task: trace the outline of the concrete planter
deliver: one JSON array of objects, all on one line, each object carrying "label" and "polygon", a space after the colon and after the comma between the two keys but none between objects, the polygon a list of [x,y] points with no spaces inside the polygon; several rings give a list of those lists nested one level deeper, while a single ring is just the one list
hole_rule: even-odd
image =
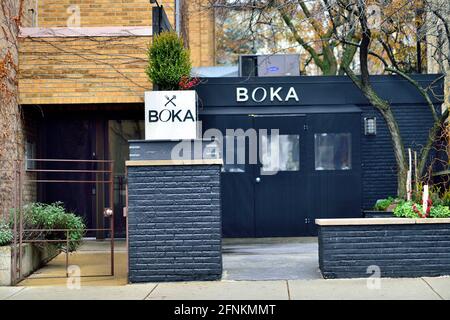
[{"label": "concrete planter", "polygon": [[[46,245],[43,249],[30,244],[22,244],[22,258],[21,273],[23,276],[27,276],[44,265],[52,259],[58,254],[57,248],[53,245]],[[0,249],[0,286],[9,286],[13,285],[12,270],[13,246],[2,246]]]},{"label": "concrete planter", "polygon": [[362,219],[317,219],[319,242],[319,266],[324,278],[366,278],[378,272],[381,277],[413,277],[450,275],[450,219],[430,219],[380,218],[364,218]]}]

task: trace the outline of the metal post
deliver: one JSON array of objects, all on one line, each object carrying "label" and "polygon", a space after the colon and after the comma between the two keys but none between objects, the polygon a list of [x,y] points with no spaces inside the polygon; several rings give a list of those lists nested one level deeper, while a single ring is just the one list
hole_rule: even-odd
[{"label": "metal post", "polygon": [[18,175],[19,175],[18,188],[18,192],[19,192],[18,196],[19,202],[18,201],[19,223],[19,279],[22,279],[22,262],[23,250],[22,246],[23,242],[23,216],[22,209],[23,205],[22,200],[22,186],[23,170],[24,172],[23,164],[25,164],[21,161],[18,161],[19,170]]},{"label": "metal post", "polygon": [[[13,244],[13,253],[11,271],[12,269],[12,276],[13,284],[17,284],[17,243],[18,237],[17,218],[18,198],[17,193],[18,185],[17,180],[18,180],[17,176],[18,174],[17,169],[17,164],[14,160],[13,165],[13,182],[12,180],[14,187],[14,204],[13,208],[14,212],[14,221]],[[8,215],[8,211],[6,211],[7,216]]]},{"label": "metal post", "polygon": [[111,160],[110,164],[109,191],[110,196],[109,197],[110,207],[112,211],[112,215],[110,217],[110,225],[111,257],[111,276],[114,276],[115,271],[114,266],[114,213],[114,164]]},{"label": "metal post", "polygon": [[69,232],[70,231],[66,230],[66,257],[65,261],[66,271],[66,276],[68,279],[69,275],[69,270],[68,272],[69,262]]}]

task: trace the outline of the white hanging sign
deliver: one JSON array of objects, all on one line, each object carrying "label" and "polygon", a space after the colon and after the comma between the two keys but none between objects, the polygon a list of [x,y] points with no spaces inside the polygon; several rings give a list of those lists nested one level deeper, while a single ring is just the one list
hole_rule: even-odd
[{"label": "white hanging sign", "polygon": [[198,138],[197,122],[197,96],[195,91],[155,91],[145,92],[145,140],[185,140]]}]

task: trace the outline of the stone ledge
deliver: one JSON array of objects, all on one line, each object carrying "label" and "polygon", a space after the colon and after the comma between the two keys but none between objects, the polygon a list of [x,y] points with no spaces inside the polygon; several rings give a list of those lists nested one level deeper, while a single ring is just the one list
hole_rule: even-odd
[{"label": "stone ledge", "polygon": [[171,166],[194,165],[223,165],[223,159],[194,159],[192,160],[136,160],[126,161],[126,167],[145,166]]},{"label": "stone ledge", "polygon": [[316,219],[315,222],[317,225],[324,226],[342,226],[365,225],[391,225],[414,224],[437,224],[450,223],[450,218],[425,218],[421,219],[399,218],[343,218],[341,219]]}]

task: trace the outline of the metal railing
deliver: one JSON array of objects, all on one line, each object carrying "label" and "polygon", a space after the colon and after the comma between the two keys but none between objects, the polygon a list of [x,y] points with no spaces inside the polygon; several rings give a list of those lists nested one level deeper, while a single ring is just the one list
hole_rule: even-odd
[{"label": "metal railing", "polygon": [[[14,212],[13,221],[13,236],[12,279],[15,284],[23,279],[21,272],[22,268],[23,243],[65,243],[66,265],[66,277],[68,277],[70,243],[81,240],[70,239],[70,232],[76,230],[72,229],[28,229],[24,228],[23,212],[24,208],[23,197],[23,191],[25,183],[43,184],[47,183],[76,184],[100,184],[107,185],[109,190],[108,192],[109,208],[105,205],[103,209],[103,216],[109,219],[109,228],[87,228],[85,232],[109,232],[110,250],[110,274],[106,275],[94,275],[97,276],[114,276],[115,272],[114,261],[114,177],[114,162],[111,160],[87,160],[65,159],[26,159],[27,163],[33,162],[40,165],[38,169],[33,168],[25,170],[24,161],[16,160],[0,160],[0,164],[9,163],[11,168],[5,169],[3,164],[1,167],[0,172],[10,177],[9,179],[3,179],[4,182],[12,184],[14,189],[11,205],[7,205],[7,211],[11,210]],[[28,232],[37,232],[41,233],[50,232],[65,232],[65,238],[59,239],[24,239],[23,235]],[[50,169],[42,168],[46,164],[68,164],[79,165],[88,164],[97,165],[101,167],[100,169]],[[73,179],[38,177],[47,174],[74,174],[83,175],[87,173],[96,178],[71,178]],[[34,178],[29,178],[25,179],[25,172],[35,174]]]}]

